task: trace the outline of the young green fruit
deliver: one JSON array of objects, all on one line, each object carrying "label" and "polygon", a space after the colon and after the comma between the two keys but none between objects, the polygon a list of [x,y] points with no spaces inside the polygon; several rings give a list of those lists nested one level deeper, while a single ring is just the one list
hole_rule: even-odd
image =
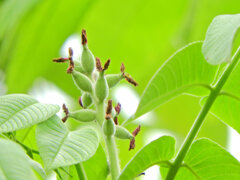
[{"label": "young green fruit", "polygon": [[85,110],[80,110],[72,112],[70,112],[68,116],[73,118],[81,122],[90,122],[96,119],[96,112],[94,110],[84,109]]},{"label": "young green fruit", "polygon": [[75,70],[73,70],[72,74],[73,80],[75,84],[79,89],[84,91],[87,92],[91,93],[92,91],[92,84],[89,78],[85,75]]},{"label": "young green fruit", "polygon": [[116,130],[116,128],[114,122],[112,118],[108,118],[110,119],[106,119],[103,123],[103,131],[106,136],[113,136]]},{"label": "young green fruit", "polygon": [[104,72],[99,72],[99,74],[98,78],[96,82],[95,89],[95,94],[99,101],[102,102],[107,98],[109,93],[109,89],[106,79],[104,75]]},{"label": "young green fruit", "polygon": [[78,61],[74,61],[74,69],[79,72],[82,73],[84,73],[84,70],[80,62]]},{"label": "young green fruit", "polygon": [[90,50],[89,49],[86,43],[84,46],[83,44],[83,49],[81,57],[81,63],[83,68],[86,73],[86,74],[91,75],[93,71],[95,68],[95,60],[94,56]]},{"label": "young green fruit", "polygon": [[106,75],[106,78],[109,88],[111,88],[118,84],[124,77],[122,73],[118,74],[112,74]]},{"label": "young green fruit", "polygon": [[115,137],[116,137],[120,139],[133,139],[134,137],[127,129],[121,126],[117,125],[116,128]]},{"label": "young green fruit", "polygon": [[89,107],[92,103],[92,99],[89,93],[83,93],[82,97],[81,98],[82,104],[84,108],[85,108]]}]

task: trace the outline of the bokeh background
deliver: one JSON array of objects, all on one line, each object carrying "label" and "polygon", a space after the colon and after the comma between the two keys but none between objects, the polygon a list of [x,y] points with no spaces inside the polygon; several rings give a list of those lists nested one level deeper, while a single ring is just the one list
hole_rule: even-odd
[{"label": "bokeh background", "polygon": [[[121,63],[124,62],[126,69],[138,82],[139,86],[135,88],[123,81],[118,87],[111,90],[111,96],[115,103],[121,102],[123,110],[121,114],[120,121],[127,119],[135,112],[140,97],[147,84],[156,71],[167,59],[173,53],[181,47],[191,42],[203,40],[208,26],[215,16],[221,14],[232,14],[239,13],[240,0],[173,0],[169,1],[157,0],[123,0],[119,1],[105,0],[0,0],[0,95],[11,93],[27,93],[32,95],[43,102],[58,104],[66,103],[72,110],[80,108],[77,102],[80,93],[74,85],[70,75],[66,74],[67,64],[52,64],[52,57],[67,56],[67,48],[72,47],[74,51],[74,58],[78,59],[81,52],[80,33],[83,28],[87,30],[89,46],[94,55],[104,60],[111,58],[111,64],[108,73],[118,73]],[[182,95],[161,106],[127,126],[132,131],[138,124],[142,124],[142,130],[137,139],[136,150],[128,151],[128,141],[117,141],[122,168],[130,159],[144,144],[164,134],[170,134],[177,138],[177,149],[189,130],[200,109],[199,98],[186,95]],[[231,153],[240,159],[240,149],[236,144],[240,142],[235,132],[213,116],[209,114],[200,132],[198,137],[208,137],[229,149]],[[34,127],[17,132],[18,137],[31,147],[36,148],[36,143],[34,137]],[[159,179],[159,169],[155,167],[147,171],[144,179]],[[76,129],[80,124],[73,120],[68,120],[69,129]]]}]

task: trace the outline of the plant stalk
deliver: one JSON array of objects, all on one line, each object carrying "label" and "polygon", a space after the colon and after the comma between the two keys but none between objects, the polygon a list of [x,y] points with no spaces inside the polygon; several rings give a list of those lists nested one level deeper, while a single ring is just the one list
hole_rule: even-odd
[{"label": "plant stalk", "polygon": [[79,163],[75,165],[76,170],[78,175],[79,180],[87,180],[86,174],[83,166],[81,163]]},{"label": "plant stalk", "polygon": [[[112,180],[116,180],[120,173],[120,167],[118,157],[117,150],[114,137],[110,136],[107,136],[103,134],[107,151],[110,168],[110,172],[112,179]],[[95,103],[96,105],[97,117],[97,121],[100,125],[102,128],[103,122],[105,119],[105,111],[104,102],[100,102],[102,103]]]},{"label": "plant stalk", "polygon": [[113,136],[105,136],[105,141],[107,148],[108,155],[110,166],[110,171],[112,179],[112,180],[116,180],[118,177],[120,173],[120,169],[118,157],[115,141]]},{"label": "plant stalk", "polygon": [[101,127],[103,123],[103,122],[105,119],[105,115],[104,102],[100,102],[102,103],[96,103],[96,111],[97,111],[96,115],[96,119],[97,121],[100,125]]},{"label": "plant stalk", "polygon": [[211,92],[206,102],[197,117],[192,127],[179,151],[173,164],[170,168],[167,175],[166,180],[173,180],[176,175],[178,171],[178,170],[182,164],[183,160],[191,145],[194,139],[198,133],[201,126],[211,107],[218,96],[223,86],[236,65],[237,64],[240,57],[240,48],[238,48],[238,49],[233,57],[232,62],[233,63],[229,64]]}]

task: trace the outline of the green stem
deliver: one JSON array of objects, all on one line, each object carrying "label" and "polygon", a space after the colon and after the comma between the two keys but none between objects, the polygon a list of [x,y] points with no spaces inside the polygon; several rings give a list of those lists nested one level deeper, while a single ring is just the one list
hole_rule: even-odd
[{"label": "green stem", "polygon": [[96,118],[97,122],[101,125],[102,125],[104,120],[105,120],[105,115],[104,102],[100,102],[102,103],[96,103],[96,112],[97,110]]},{"label": "green stem", "polygon": [[17,140],[15,140],[15,142],[22,146],[27,152],[30,152],[35,154],[39,154],[40,153],[36,150],[30,148],[21,142]]},{"label": "green stem", "polygon": [[207,100],[196,119],[193,125],[184,142],[178,153],[176,158],[173,164],[170,168],[167,175],[166,180],[173,180],[176,175],[178,171],[178,170],[182,164],[184,158],[189,149],[201,126],[211,107],[218,96],[223,86],[236,65],[237,64],[240,57],[240,48],[238,48],[238,49],[234,56],[231,64],[229,64],[211,92]]},{"label": "green stem", "polygon": [[120,169],[118,157],[115,141],[113,136],[105,136],[105,141],[107,148],[108,156],[110,165],[110,169],[112,180],[116,180],[118,177],[120,173]]},{"label": "green stem", "polygon": [[[117,149],[115,144],[115,140],[114,137],[110,136],[107,136],[103,135],[104,137],[105,142],[107,150],[108,158],[110,166],[110,171],[112,179],[113,180],[117,179],[117,178],[120,173],[120,167],[118,158]],[[97,121],[102,127],[103,122],[105,119],[105,113],[104,102],[100,103],[95,103],[96,105],[97,117]]]},{"label": "green stem", "polygon": [[87,180],[87,178],[83,165],[80,163],[76,164],[75,166],[78,176],[79,180]]}]

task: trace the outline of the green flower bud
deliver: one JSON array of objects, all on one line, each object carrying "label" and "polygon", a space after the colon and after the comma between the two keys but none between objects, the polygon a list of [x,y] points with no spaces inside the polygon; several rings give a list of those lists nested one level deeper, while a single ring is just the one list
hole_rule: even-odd
[{"label": "green flower bud", "polygon": [[110,119],[106,119],[103,123],[103,131],[106,136],[110,136],[114,135],[114,134],[116,130],[116,128],[114,122],[112,118],[108,118]]},{"label": "green flower bud", "polygon": [[78,61],[74,61],[74,69],[79,72],[82,73],[84,73],[84,70],[80,62]]},{"label": "green flower bud", "polygon": [[83,93],[81,100],[82,102],[83,107],[85,108],[89,107],[92,103],[92,99],[89,93]]},{"label": "green flower bud", "polygon": [[109,88],[111,88],[118,84],[124,77],[122,73],[118,74],[110,74],[106,75],[106,78]]},{"label": "green flower bud", "polygon": [[122,139],[133,139],[134,137],[127,129],[121,126],[117,125],[116,128],[115,137]]},{"label": "green flower bud", "polygon": [[99,101],[102,102],[108,97],[109,91],[108,85],[106,79],[104,75],[104,72],[100,72],[98,78],[96,82],[95,89],[95,94]]},{"label": "green flower bud", "polygon": [[95,68],[95,60],[94,56],[87,46],[87,44],[85,44],[84,46],[83,44],[83,49],[81,57],[81,63],[83,68],[86,73],[86,74],[91,75],[92,73]]},{"label": "green flower bud", "polygon": [[69,113],[68,117],[71,117],[81,122],[90,122],[96,119],[96,112],[94,110],[84,109],[82,110],[80,110],[72,112]]},{"label": "green flower bud", "polygon": [[77,70],[73,70],[72,74],[73,80],[75,84],[79,89],[84,91],[87,92],[92,92],[92,84],[89,78],[85,75],[81,73],[76,71]]}]

